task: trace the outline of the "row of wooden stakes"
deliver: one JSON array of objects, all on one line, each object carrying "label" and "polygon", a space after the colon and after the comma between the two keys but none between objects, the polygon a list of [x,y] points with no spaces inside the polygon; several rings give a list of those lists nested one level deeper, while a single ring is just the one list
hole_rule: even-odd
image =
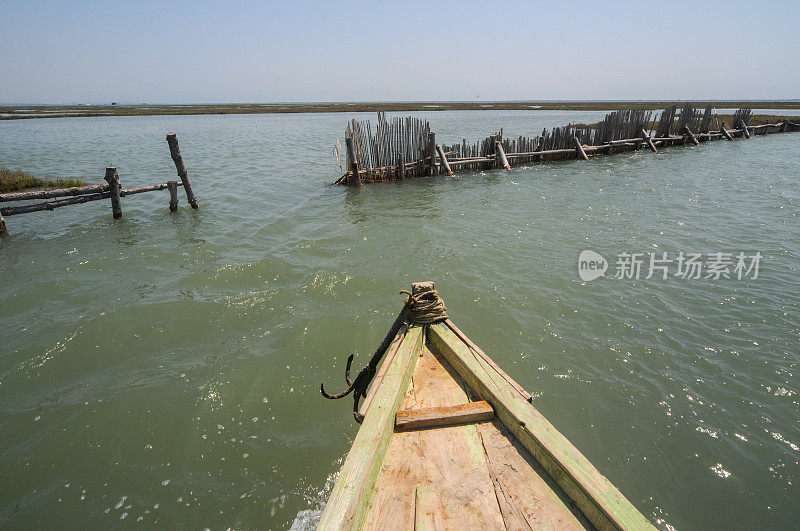
[{"label": "row of wooden stakes", "polygon": [[178,187],[184,188],[188,202],[193,209],[197,209],[198,205],[180,151],[176,134],[168,133],[166,138],[180,181],[169,181],[165,183],[127,189],[122,188],[116,167],[107,167],[104,176],[105,183],[86,186],[0,194],[0,203],[26,201],[41,199],[66,198],[49,201],[0,208],[0,235],[8,235],[4,217],[59,208],[65,206],[100,200],[110,199],[113,219],[122,219],[121,197],[166,189],[170,192],[169,210],[174,212],[178,209]]},{"label": "row of wooden stakes", "polygon": [[722,139],[749,138],[753,135],[795,131],[800,131],[800,123],[785,120],[781,122],[750,126],[741,121],[738,128],[727,129],[724,122],[720,124],[720,130],[697,134],[686,124],[681,134],[672,134],[664,136],[650,135],[642,126],[639,137],[609,141],[599,145],[583,145],[577,136],[573,136],[574,147],[567,148],[509,153],[505,152],[500,136],[490,137],[494,146],[494,153],[483,156],[452,158],[453,153],[445,151],[443,147],[435,142],[435,133],[429,132],[428,155],[412,162],[398,161],[398,165],[375,168],[360,168],[351,137],[346,139],[348,171],[333,184],[359,185],[369,182],[402,179],[406,176],[433,175],[445,173],[451,177],[460,166],[474,167],[479,162],[484,169],[499,168],[510,170],[512,166],[526,163],[575,158],[588,160],[591,155],[610,154],[647,147],[656,154],[659,147],[691,143],[698,146],[702,142]]}]

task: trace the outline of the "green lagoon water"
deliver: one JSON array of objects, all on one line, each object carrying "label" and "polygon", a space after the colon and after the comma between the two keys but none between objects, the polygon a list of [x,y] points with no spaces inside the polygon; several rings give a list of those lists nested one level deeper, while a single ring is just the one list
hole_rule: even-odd
[{"label": "green lagoon water", "polygon": [[[98,182],[106,165],[117,165],[124,186],[152,184],[176,178],[163,135],[175,130],[202,208],[169,213],[166,191],[123,198],[124,220],[113,221],[106,201],[6,219],[11,236],[0,241],[0,528],[287,528],[312,526],[356,433],[348,401],[325,401],[318,392],[321,380],[333,389],[343,383],[344,360],[353,352],[359,368],[383,336],[403,302],[397,291],[418,280],[435,280],[453,318],[465,332],[535,396],[534,403],[648,518],[661,528],[795,528],[800,518],[800,303],[800,133],[592,159],[376,185],[355,189],[325,186],[340,174],[331,150],[347,119],[368,115],[318,114],[54,119],[0,123],[0,165],[28,170],[39,176],[80,176]],[[619,252],[762,253],[758,279],[579,280],[576,260],[583,249],[593,249],[612,261]],[[440,142],[479,139],[503,127],[507,136],[535,134],[557,124],[597,121],[604,113],[532,111],[415,113],[429,118]]]}]

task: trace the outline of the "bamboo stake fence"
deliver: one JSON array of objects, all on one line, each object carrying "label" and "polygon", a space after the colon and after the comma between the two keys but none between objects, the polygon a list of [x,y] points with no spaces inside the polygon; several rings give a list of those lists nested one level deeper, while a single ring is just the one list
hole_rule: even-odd
[{"label": "bamboo stake fence", "polygon": [[786,121],[750,126],[752,115],[751,109],[738,109],[733,116],[733,128],[729,129],[720,121],[710,105],[700,111],[687,102],[682,108],[675,105],[665,108],[655,121],[652,110],[623,110],[611,112],[599,123],[590,125],[568,125],[543,131],[541,135],[532,137],[505,138],[502,130],[470,145],[465,139],[455,145],[439,145],[426,119],[393,117],[390,122],[382,111],[378,113],[377,129],[373,132],[369,121],[350,121],[345,132],[347,171],[333,184],[354,185],[446,173],[452,176],[454,171],[481,170],[503,167],[508,170],[514,165],[579,158],[588,161],[590,156],[610,154],[647,147],[656,154],[661,147],[691,143],[698,146],[702,142],[722,139],[749,138],[753,135],[793,131],[800,131],[800,123]]},{"label": "bamboo stake fence", "polygon": [[179,148],[176,133],[168,133],[166,138],[180,181],[170,181],[166,183],[127,189],[122,188],[116,167],[106,167],[104,179],[107,182],[88,186],[0,194],[0,203],[26,201],[41,199],[64,198],[54,200],[0,208],[0,235],[6,235],[7,231],[4,217],[59,208],[65,206],[106,199],[110,199],[114,219],[122,218],[121,197],[168,189],[170,194],[169,210],[174,212],[178,209],[178,187],[183,187],[189,204],[193,209],[197,209],[198,205]]}]

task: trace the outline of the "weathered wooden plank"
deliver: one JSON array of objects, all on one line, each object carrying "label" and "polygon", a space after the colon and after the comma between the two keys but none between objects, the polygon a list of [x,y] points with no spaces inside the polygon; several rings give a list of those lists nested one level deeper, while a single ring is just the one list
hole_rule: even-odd
[{"label": "weathered wooden plank", "polygon": [[494,369],[448,329],[442,323],[429,325],[429,340],[474,391],[493,406],[497,417],[533,456],[576,504],[593,525],[601,529],[653,529],[652,525],[586,458],[504,379],[496,377]]},{"label": "weathered wooden plank", "polygon": [[[442,507],[446,529],[503,529],[503,522],[476,423],[428,430],[401,431],[394,434],[385,458],[372,500],[368,516],[364,524],[364,529],[413,529],[415,521],[415,491],[418,486],[434,485]],[[460,377],[438,353],[423,347],[412,377],[412,384],[405,397],[402,408],[447,406],[468,403],[468,398]]]},{"label": "weathered wooden plank", "polygon": [[442,530],[446,528],[444,517],[444,510],[439,497],[432,485],[418,486],[415,491],[415,522],[414,529],[422,531],[437,530]]},{"label": "weathered wooden plank", "polygon": [[485,400],[454,406],[447,406],[404,410],[400,410],[396,413],[395,428],[399,430],[404,430],[435,427],[491,420],[495,416],[492,408]]},{"label": "weathered wooden plank", "polygon": [[370,501],[378,474],[392,436],[394,425],[394,416],[403,400],[405,391],[408,386],[423,338],[422,327],[413,325],[408,331],[394,359],[377,391],[370,407],[371,414],[366,417],[361,425],[319,522],[318,529],[355,529],[359,528],[366,514],[366,508]]},{"label": "weathered wooden plank", "polygon": [[495,493],[501,513],[503,518],[505,529],[509,531],[533,531],[531,527],[514,504],[511,501],[504,491],[502,486],[490,468],[495,489]]},{"label": "weathered wooden plank", "polygon": [[469,339],[450,319],[443,321],[449,329],[454,333],[477,354],[483,358],[486,363],[490,366],[528,402],[532,402],[532,397],[530,393],[514,380],[499,366],[476,344]]},{"label": "weathered wooden plank", "polygon": [[408,330],[408,325],[404,324],[398,332],[387,350],[383,361],[371,384],[366,396],[359,409],[359,416],[363,419],[366,415],[377,391],[386,375],[403,340]]},{"label": "weathered wooden plank", "polygon": [[[508,528],[510,519],[515,529],[589,529],[591,525],[574,505],[571,500],[524,447],[498,420],[477,425],[488,461],[490,471],[495,484],[496,492]],[[507,501],[505,511],[503,500]]]}]

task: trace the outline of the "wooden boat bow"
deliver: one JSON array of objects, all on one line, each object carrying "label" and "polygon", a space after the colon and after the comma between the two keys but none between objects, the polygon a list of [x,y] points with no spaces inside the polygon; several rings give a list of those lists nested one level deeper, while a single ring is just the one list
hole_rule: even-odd
[{"label": "wooden boat bow", "polygon": [[387,343],[383,365],[377,370],[360,411],[364,418],[321,517],[318,529],[434,528],[439,529],[533,529],[547,527],[562,529],[654,529],[651,523],[531,403],[530,395],[472,342],[447,318],[424,324],[403,322]]}]

